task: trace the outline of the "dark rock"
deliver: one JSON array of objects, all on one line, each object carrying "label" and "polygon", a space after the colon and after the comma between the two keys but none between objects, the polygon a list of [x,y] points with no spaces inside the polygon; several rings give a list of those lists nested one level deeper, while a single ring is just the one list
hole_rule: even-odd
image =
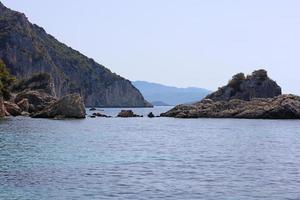
[{"label": "dark rock", "polygon": [[220,88],[215,92],[207,96],[205,99],[210,99],[214,101],[228,101],[232,99],[239,99],[248,101],[254,98],[271,98],[276,96],[281,95],[281,89],[276,82],[270,79],[267,74],[267,71],[263,70],[258,70],[251,73],[253,74],[246,77],[243,73],[236,74],[232,79],[227,85]]},{"label": "dark rock", "polygon": [[23,99],[16,104],[21,108],[22,111],[29,112],[29,106],[30,108],[29,100],[25,98]]},{"label": "dark rock", "polygon": [[52,36],[47,33],[44,29],[34,24],[30,23],[24,14],[8,9],[3,6],[0,11],[0,57],[3,59],[13,75],[17,76],[18,79],[26,79],[37,73],[45,72],[50,74],[53,79],[54,88],[58,99],[70,93],[80,93],[84,99],[85,103],[88,107],[139,107],[152,106],[144,98],[140,92],[132,85],[130,81],[112,72],[104,66],[99,64],[75,50],[60,42]]},{"label": "dark rock", "polygon": [[89,111],[96,111],[96,108],[90,108]]},{"label": "dark rock", "polygon": [[98,113],[93,113],[92,116],[101,117],[106,117],[107,118],[112,116],[108,116],[104,114]]},{"label": "dark rock", "polygon": [[22,109],[16,104],[8,101],[4,101],[4,105],[5,109],[9,114],[13,116],[17,116],[21,115],[22,111]]},{"label": "dark rock", "polygon": [[121,110],[121,112],[116,116],[119,117],[127,118],[130,117],[143,117],[140,115],[138,115],[132,112],[134,111],[130,110]]},{"label": "dark rock", "polygon": [[65,118],[85,118],[85,108],[83,100],[80,96],[79,94],[71,94],[66,96],[54,103],[48,106],[39,112],[36,113],[32,115],[32,117],[37,118],[60,118],[58,119]]},{"label": "dark rock", "polygon": [[150,118],[154,118],[155,116],[151,111],[147,116]]},{"label": "dark rock", "polygon": [[91,115],[90,118],[96,118],[96,116],[95,115]]}]

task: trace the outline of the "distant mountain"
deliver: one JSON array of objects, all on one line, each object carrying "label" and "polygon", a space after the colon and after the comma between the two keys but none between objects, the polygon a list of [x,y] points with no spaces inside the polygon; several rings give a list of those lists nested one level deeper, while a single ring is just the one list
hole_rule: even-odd
[{"label": "distant mountain", "polygon": [[175,105],[185,103],[195,102],[200,100],[204,97],[210,93],[210,91],[206,89],[193,87],[183,88],[168,86],[160,84],[143,81],[132,81],[133,85],[140,90],[140,91],[146,99],[147,101],[151,102],[155,102],[160,101],[167,104],[171,105]]},{"label": "distant mountain", "polygon": [[164,102],[160,101],[152,101],[154,102],[149,102],[154,106],[170,106],[170,105]]},{"label": "distant mountain", "polygon": [[60,42],[50,35],[42,28],[29,22],[27,18],[24,14],[8,9],[0,1],[0,57],[9,69],[11,73],[19,79],[25,79],[30,77],[34,74],[41,73],[41,72],[50,74],[53,79],[56,94],[59,98],[70,93],[80,93],[84,99],[86,106],[113,107],[138,107],[151,106],[143,97],[141,93],[131,84],[131,82],[116,74],[111,72],[110,70],[84,55]]}]

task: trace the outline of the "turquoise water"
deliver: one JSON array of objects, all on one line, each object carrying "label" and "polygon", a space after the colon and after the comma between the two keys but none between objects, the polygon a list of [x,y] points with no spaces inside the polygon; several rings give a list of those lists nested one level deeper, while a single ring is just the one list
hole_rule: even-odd
[{"label": "turquoise water", "polygon": [[[208,119],[136,118],[127,119],[117,118],[89,118],[82,120],[54,120],[17,117],[0,121],[0,199],[36,200],[45,199],[158,199],[258,199],[300,199],[300,121],[268,120]],[[168,109],[167,107],[158,107],[143,109],[134,109],[137,114],[145,114],[153,110],[157,114]],[[120,109],[105,109],[102,113],[116,115]]]}]

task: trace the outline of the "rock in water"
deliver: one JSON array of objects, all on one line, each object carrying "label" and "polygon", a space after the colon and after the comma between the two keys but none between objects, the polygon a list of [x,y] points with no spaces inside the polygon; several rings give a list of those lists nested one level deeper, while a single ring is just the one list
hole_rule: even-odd
[{"label": "rock in water", "polygon": [[214,101],[228,101],[232,99],[239,99],[248,101],[254,98],[271,98],[282,94],[280,86],[277,85],[277,83],[269,78],[266,70],[260,69],[262,70],[257,70],[252,73],[253,74],[246,77],[243,73],[241,73],[234,75],[227,85],[220,88],[215,92],[207,96],[205,99],[210,99]]},{"label": "rock in water", "polygon": [[150,118],[154,118],[155,116],[151,111],[147,116]]},{"label": "rock in water", "polygon": [[77,51],[60,42],[50,35],[42,28],[29,22],[27,18],[24,14],[11,10],[0,4],[0,56],[6,63],[13,75],[17,76],[18,79],[26,79],[37,73],[45,72],[50,74],[53,79],[54,86],[57,97],[60,98],[71,93],[80,93],[84,99],[85,103],[88,107],[139,107],[152,106],[143,97],[141,93],[132,85],[130,81],[112,72],[108,69]]},{"label": "rock in water", "polygon": [[4,106],[6,110],[9,114],[13,116],[17,116],[21,115],[22,111],[22,109],[16,104],[11,102],[5,101],[4,102]]},{"label": "rock in water", "polygon": [[32,117],[37,118],[85,118],[85,108],[83,100],[80,96],[79,94],[71,94],[66,96],[54,103],[48,106],[41,111],[36,113],[32,115]]},{"label": "rock in water", "polygon": [[262,98],[252,99],[251,101],[247,101],[235,99],[228,101],[201,102],[193,105],[179,105],[169,111],[165,113],[161,114],[161,116],[169,117],[182,118],[236,118],[259,119],[300,119],[300,97],[293,95],[282,95],[272,98]]},{"label": "rock in water", "polygon": [[127,118],[130,117],[143,117],[141,116],[136,114],[131,110],[121,110],[121,112],[116,116],[119,117]]},{"label": "rock in water", "polygon": [[228,85],[221,88],[216,92],[208,96],[203,100],[197,103],[190,105],[179,105],[165,113],[160,116],[182,118],[237,118],[260,119],[300,119],[300,97],[295,95],[281,95],[281,89],[275,82],[268,78],[266,70],[253,71],[252,75],[245,78],[243,74],[239,74],[235,75]]},{"label": "rock in water", "polygon": [[93,113],[92,116],[98,117],[102,117],[109,118],[112,116],[108,116],[104,114],[102,114],[98,112],[97,113]]}]

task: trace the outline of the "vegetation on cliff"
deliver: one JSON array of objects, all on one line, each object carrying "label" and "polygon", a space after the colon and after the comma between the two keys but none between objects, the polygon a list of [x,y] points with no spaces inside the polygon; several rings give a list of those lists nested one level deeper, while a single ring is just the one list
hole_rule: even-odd
[{"label": "vegetation on cliff", "polygon": [[10,97],[10,93],[9,89],[15,81],[17,79],[11,75],[10,74],[5,64],[1,58],[0,60],[0,95],[3,96],[5,100],[9,99]]}]

